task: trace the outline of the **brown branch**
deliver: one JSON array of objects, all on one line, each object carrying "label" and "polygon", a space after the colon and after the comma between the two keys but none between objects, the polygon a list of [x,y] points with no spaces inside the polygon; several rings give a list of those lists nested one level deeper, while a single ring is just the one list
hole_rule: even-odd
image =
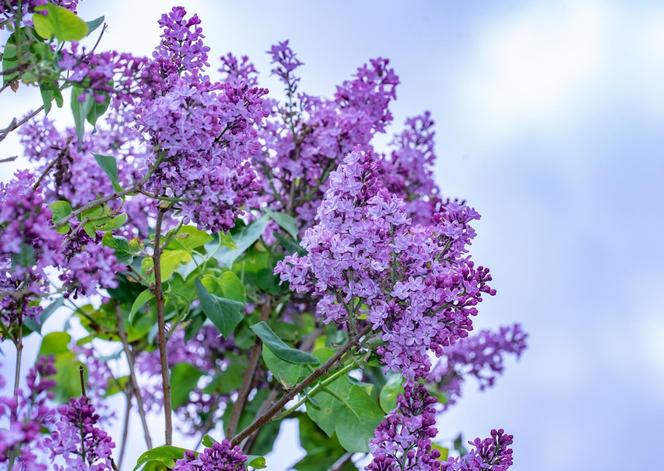
[{"label": "brown branch", "polygon": [[[145,442],[148,450],[153,448],[153,446],[145,413],[143,398],[138,383],[135,368],[134,355],[130,348],[126,332],[124,328],[124,321],[120,312],[119,306],[116,306],[116,318],[118,326],[118,334],[120,338],[127,361],[129,370],[129,379],[131,392],[134,396],[136,400],[139,415],[143,429]],[[120,466],[122,463],[122,459],[120,459]]]},{"label": "brown branch", "polygon": [[15,130],[27,122],[38,114],[44,109],[44,105],[41,105],[40,107],[32,111],[20,120],[13,118],[9,125],[5,128],[0,131],[0,141],[2,141],[6,138],[8,134]]},{"label": "brown branch", "polygon": [[4,158],[0,158],[0,163],[4,163],[11,162],[17,159],[18,157],[18,155],[14,155],[9,157]]},{"label": "brown branch", "polygon": [[129,423],[131,408],[131,395],[127,393],[126,398],[126,405],[123,423],[122,435],[120,449],[119,451],[118,464],[121,467],[124,460],[126,450],[127,438],[128,440]]},{"label": "brown branch", "polygon": [[[261,354],[261,340],[257,338],[249,356],[248,366],[243,378],[243,381],[239,391],[237,399],[233,407],[228,425],[226,431],[226,436],[230,437],[234,435],[247,400],[252,388],[253,381]],[[261,317],[261,321],[266,321],[269,317],[271,310],[271,306],[269,301],[262,306]]]},{"label": "brown branch", "polygon": [[326,362],[307,376],[302,382],[289,391],[270,407],[267,411],[241,432],[234,436],[231,441],[232,445],[236,445],[267,423],[273,417],[292,399],[307,387],[321,377],[328,373],[347,352],[351,350],[364,335],[370,331],[371,327],[370,325],[364,328],[358,335],[351,339],[341,348]]},{"label": "brown branch", "polygon": [[157,213],[153,257],[153,265],[155,281],[154,288],[154,292],[156,301],[158,325],[158,343],[161,367],[162,384],[165,424],[165,445],[172,445],[172,422],[171,389],[166,346],[165,327],[164,301],[161,277],[160,257],[161,253],[160,241],[163,218],[166,209],[159,208]]}]

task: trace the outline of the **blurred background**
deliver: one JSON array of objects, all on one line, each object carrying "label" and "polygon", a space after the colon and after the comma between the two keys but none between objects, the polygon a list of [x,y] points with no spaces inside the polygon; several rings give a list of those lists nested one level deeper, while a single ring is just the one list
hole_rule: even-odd
[{"label": "blurred background", "polygon": [[[498,295],[482,304],[476,325],[489,328],[519,320],[530,334],[530,346],[519,363],[512,362],[493,390],[479,394],[469,382],[462,402],[440,419],[440,438],[486,436],[491,428],[502,427],[515,436],[515,471],[662,469],[658,445],[664,437],[664,246],[662,242],[664,185],[664,3],[636,1],[390,1],[179,1],[85,1],[79,7],[79,15],[88,20],[105,14],[109,28],[100,47],[148,55],[158,40],[157,17],[176,3],[200,15],[214,58],[228,51],[251,56],[270,90],[280,96],[282,87],[267,77],[270,67],[266,51],[272,43],[288,38],[303,62],[301,90],[327,96],[363,62],[375,56],[389,57],[401,78],[393,129],[398,129],[405,118],[429,109],[437,122],[437,179],[445,195],[463,197],[483,215],[474,249],[475,258],[492,269]],[[286,427],[269,462],[270,470],[285,470],[300,457],[294,427]],[[0,124],[41,103],[37,93],[22,92],[1,98]],[[140,427],[136,419],[126,462],[130,464],[141,451]],[[0,157],[21,153],[15,136],[2,143]],[[5,181],[22,162],[0,164],[0,177]],[[37,340],[31,338],[32,346],[26,350],[26,364],[33,361]],[[5,351],[4,365],[12,365],[12,352]],[[160,418],[154,417],[154,430],[161,429]]]}]

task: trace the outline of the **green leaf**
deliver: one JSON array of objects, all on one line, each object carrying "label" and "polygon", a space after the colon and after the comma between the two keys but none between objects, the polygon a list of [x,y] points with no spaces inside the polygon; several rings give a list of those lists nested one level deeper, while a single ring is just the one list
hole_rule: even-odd
[{"label": "green leaf", "polygon": [[67,201],[62,200],[58,200],[49,204],[49,207],[52,213],[52,219],[53,223],[57,223],[68,216],[72,212],[72,208],[71,204]]},{"label": "green leaf", "polygon": [[154,298],[154,294],[150,289],[146,289],[137,296],[132,305],[128,318],[128,323],[133,324],[135,316],[140,309],[148,302]]},{"label": "green leaf", "polygon": [[86,23],[88,27],[88,35],[92,34],[97,28],[103,24],[105,17],[101,16],[91,21],[86,21]]},{"label": "green leaf", "polygon": [[175,235],[169,234],[170,240],[166,248],[171,249],[178,249],[191,250],[202,246],[211,241],[212,237],[205,232],[200,230],[193,226],[182,226]]},{"label": "green leaf", "polygon": [[[82,87],[75,85],[72,87],[71,100],[71,110],[73,115],[77,137],[79,142],[82,141],[85,131],[85,122],[94,102],[92,92],[84,90]],[[83,96],[85,93],[83,100],[78,99]]]},{"label": "green leaf", "polygon": [[56,374],[54,378],[56,384],[55,389],[55,401],[63,403],[74,397],[81,396],[80,374],[79,369],[82,364],[78,360],[73,352],[67,350],[66,352],[55,355],[55,362]]},{"label": "green leaf", "polygon": [[379,402],[381,407],[385,413],[389,413],[396,407],[398,396],[404,392],[403,383],[403,376],[396,374],[391,374],[386,383],[381,390],[379,397]]},{"label": "green leaf", "polygon": [[309,353],[290,347],[279,338],[273,331],[266,322],[262,321],[251,326],[251,330],[258,336],[266,347],[276,356],[282,360],[296,364],[318,364],[319,360]]},{"label": "green leaf", "polygon": [[432,441],[431,446],[432,448],[439,451],[440,455],[439,454],[438,460],[442,462],[446,461],[449,455],[449,449],[438,444]]},{"label": "green leaf", "polygon": [[102,168],[109,178],[114,188],[117,192],[121,192],[122,188],[119,183],[118,169],[117,164],[115,157],[111,156],[104,155],[98,154],[94,154],[95,159],[98,165]]},{"label": "green leaf", "polygon": [[[86,120],[94,127],[96,127],[96,123],[99,118],[105,113],[108,108],[110,104],[110,96],[107,92],[103,92],[104,99],[102,102],[98,102],[94,99],[94,95],[92,91],[90,93],[93,97],[92,104],[88,113],[86,116]],[[112,87],[112,81],[108,86]]]},{"label": "green leaf", "polygon": [[95,229],[102,231],[112,231],[118,229],[123,226],[126,222],[128,218],[127,214],[122,213],[110,219],[101,221],[95,224]]},{"label": "green leaf", "polygon": [[134,471],[138,470],[142,466],[152,462],[162,463],[169,468],[171,468],[175,465],[175,461],[182,458],[187,450],[183,448],[167,445],[154,448],[143,453],[138,459],[134,468]]},{"label": "green leaf", "polygon": [[[6,71],[14,69],[19,65],[17,55],[16,38],[16,34],[14,31],[9,37],[4,47],[2,59],[2,67],[3,71]],[[3,86],[19,78],[21,72],[17,71],[3,74]],[[24,35],[24,28],[21,29]]]},{"label": "green leaf", "polygon": [[195,388],[199,379],[203,374],[203,372],[194,366],[188,363],[178,363],[171,369],[171,384],[172,388],[171,393],[173,408],[176,409],[185,404],[188,400],[190,392]]},{"label": "green leaf", "polygon": [[264,456],[249,455],[248,457],[247,455],[247,465],[252,467],[255,469],[263,469],[267,467],[266,462],[266,460]]},{"label": "green leaf", "polygon": [[[186,250],[164,250],[160,257],[161,278],[163,282],[168,281],[180,265],[187,263],[191,260],[191,255]],[[154,281],[154,269],[152,257],[146,257],[142,260],[141,267],[143,272],[150,281]]]},{"label": "green leaf", "polygon": [[[315,403],[311,401],[307,402],[307,415],[329,436],[336,435],[341,445],[349,452],[367,452],[369,442],[373,436],[375,429],[383,418],[384,414],[374,399],[361,387],[350,382],[347,376],[343,376],[328,385],[315,396]],[[322,362],[333,354],[332,349],[322,348],[313,352]]]},{"label": "green leaf", "polygon": [[44,336],[42,340],[39,352],[39,356],[45,356],[61,354],[69,351],[69,345],[71,341],[71,336],[65,332],[53,332]]},{"label": "green leaf", "polygon": [[291,363],[280,359],[267,348],[262,350],[262,357],[266,365],[272,374],[288,389],[293,387],[302,379],[306,376],[309,370],[307,369],[305,365]]},{"label": "green leaf", "polygon": [[105,392],[104,397],[106,398],[114,395],[127,389],[127,385],[129,382],[129,377],[128,375],[116,378],[111,378],[108,382]]},{"label": "green leaf", "polygon": [[123,237],[114,235],[110,232],[107,232],[102,239],[103,244],[114,249],[116,257],[120,263],[130,264],[134,256],[138,254],[140,251],[139,243],[137,239],[130,241]]},{"label": "green leaf", "polygon": [[299,244],[292,239],[285,236],[278,232],[275,232],[274,235],[277,240],[282,246],[288,254],[296,253],[303,256],[307,256],[307,251]]},{"label": "green leaf", "polygon": [[231,271],[225,271],[217,281],[222,291],[224,297],[236,301],[243,303],[246,302],[246,291],[244,286],[236,274]]},{"label": "green leaf", "polygon": [[215,443],[219,442],[216,440],[208,434],[205,434],[202,439],[201,441],[202,445],[206,447],[207,448],[212,447]]},{"label": "green leaf", "polygon": [[[35,30],[42,38],[49,39],[54,37],[61,41],[78,41],[84,38],[88,33],[88,24],[68,9],[55,5],[49,3],[35,8],[35,13],[32,18]],[[40,14],[42,12],[47,14]]]},{"label": "green leaf", "polygon": [[296,221],[293,217],[288,214],[280,212],[275,212],[268,208],[266,208],[265,211],[271,218],[295,240],[297,240],[298,236],[298,230]]},{"label": "green leaf", "polygon": [[236,248],[230,248],[226,246],[221,247],[214,256],[222,266],[230,268],[238,257],[242,254],[261,237],[269,220],[268,216],[265,215],[240,230],[233,238]]},{"label": "green leaf", "polygon": [[200,301],[202,310],[208,318],[217,328],[225,338],[228,338],[243,318],[243,304],[237,301],[216,296],[208,292],[199,279],[196,279],[195,284],[198,297]]},{"label": "green leaf", "polygon": [[27,316],[24,320],[24,325],[34,332],[41,334],[41,329],[45,321],[59,308],[64,304],[64,298],[60,297],[44,308],[37,320],[36,320]]}]

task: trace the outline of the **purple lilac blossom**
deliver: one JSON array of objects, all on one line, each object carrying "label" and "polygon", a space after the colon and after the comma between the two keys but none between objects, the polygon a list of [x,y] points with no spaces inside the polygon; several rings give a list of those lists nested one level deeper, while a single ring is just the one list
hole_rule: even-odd
[{"label": "purple lilac blossom", "polygon": [[238,471],[246,469],[245,463],[247,459],[239,446],[232,446],[229,440],[223,440],[206,449],[196,457],[193,452],[187,451],[184,458],[176,462],[173,471]]},{"label": "purple lilac blossom", "polygon": [[493,386],[497,377],[503,373],[505,366],[505,358],[509,353],[519,359],[526,348],[527,335],[523,330],[520,323],[508,326],[501,326],[497,331],[483,330],[476,334],[460,340],[452,346],[444,349],[444,353],[429,375],[428,381],[438,385],[440,389],[447,397],[447,401],[444,405],[445,410],[455,404],[461,396],[461,390],[466,378],[473,377],[478,381],[480,390],[484,390]]},{"label": "purple lilac blossom", "polygon": [[294,253],[278,263],[275,272],[297,293],[307,293],[320,297],[316,308],[318,317],[323,321],[350,325],[359,314],[364,314],[385,343],[378,351],[388,369],[402,373],[410,380],[426,377],[431,367],[430,350],[440,356],[446,347],[466,336],[473,328],[471,318],[477,314],[477,305],[485,294],[496,294],[487,284],[492,279],[487,268],[476,267],[467,252],[475,233],[469,223],[480,216],[473,209],[454,203],[443,205],[432,217],[432,225],[411,225],[406,212],[404,201],[386,190],[379,176],[380,162],[375,154],[368,152],[355,152],[348,155],[341,166],[330,175],[330,184],[318,209],[316,224],[305,232],[301,245],[308,253],[303,256]]},{"label": "purple lilac blossom", "polygon": [[151,165],[163,160],[147,183],[148,189],[159,196],[182,199],[181,210],[186,221],[192,220],[200,227],[214,231],[230,229],[243,208],[250,205],[260,186],[249,160],[260,150],[256,126],[269,114],[263,97],[268,91],[251,85],[245,81],[212,82],[204,73],[208,49],[202,42],[203,37],[200,21],[195,15],[186,21],[184,8],[176,7],[159,21],[163,29],[162,40],[148,69],[160,72],[150,93],[137,108],[139,126],[149,137],[154,153]]},{"label": "purple lilac blossom", "polygon": [[99,417],[89,398],[83,397],[71,399],[69,403],[58,408],[58,418],[54,425],[55,428],[50,437],[45,440],[45,444],[51,451],[51,460],[56,471],[74,470],[87,471],[107,471],[112,469],[112,451],[115,445],[110,435],[97,426]]},{"label": "purple lilac blossom", "polygon": [[370,471],[429,470],[441,470],[440,454],[437,450],[433,449],[431,440],[437,435],[436,422],[436,411],[434,406],[437,400],[431,396],[422,384],[407,384],[403,393],[399,396],[396,408],[388,414],[375,431],[375,436],[370,445],[373,460],[366,469]]},{"label": "purple lilac blossom", "polygon": [[40,431],[54,422],[54,411],[49,405],[49,401],[52,397],[51,389],[56,383],[50,378],[55,374],[54,361],[52,357],[41,357],[26,376],[27,392],[20,389],[16,397],[0,397],[0,418],[9,425],[5,428],[0,428],[0,464],[6,465],[9,461],[13,462],[13,469],[19,471],[44,471],[48,469],[44,463],[40,463],[40,458],[47,449]]},{"label": "purple lilac blossom", "polygon": [[287,99],[284,105],[272,102],[275,118],[269,120],[261,134],[265,149],[254,161],[263,174],[263,185],[267,203],[274,209],[294,212],[300,226],[306,228],[312,224],[317,207],[327,186],[328,175],[342,162],[344,155],[357,148],[367,149],[374,134],[383,132],[392,119],[387,105],[395,98],[398,78],[386,59],[375,59],[359,68],[354,77],[338,86],[334,98],[321,98],[297,92],[298,78],[295,71],[302,65],[286,41],[273,46],[269,52],[275,65],[272,71],[285,85]]},{"label": "purple lilac blossom", "polygon": [[59,251],[62,238],[51,227],[51,212],[40,192],[33,190],[34,176],[27,171],[19,171],[9,183],[0,183],[0,292],[1,296],[0,307],[0,315],[4,325],[11,326],[23,317],[36,317],[41,311],[40,307],[28,304],[48,292],[46,268],[61,265],[62,257]]},{"label": "purple lilac blossom", "polygon": [[474,447],[470,452],[462,457],[453,457],[448,459],[442,466],[441,471],[507,471],[513,463],[513,451],[510,447],[513,442],[513,436],[504,433],[503,429],[491,430],[491,436],[483,439],[478,438],[468,443]]}]

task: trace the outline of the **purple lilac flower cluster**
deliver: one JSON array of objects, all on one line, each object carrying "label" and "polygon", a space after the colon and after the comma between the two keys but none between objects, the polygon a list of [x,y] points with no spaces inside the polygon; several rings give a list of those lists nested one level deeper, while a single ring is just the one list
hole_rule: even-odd
[{"label": "purple lilac flower cluster", "polygon": [[476,334],[463,339],[445,350],[443,355],[429,375],[428,380],[438,385],[448,398],[443,407],[447,408],[455,404],[460,397],[462,385],[467,377],[473,377],[478,381],[481,391],[493,386],[498,375],[503,373],[505,366],[505,358],[509,353],[519,359],[526,348],[527,335],[523,330],[520,323],[508,326],[502,326],[497,331],[483,330]]},{"label": "purple lilac flower cluster", "polygon": [[27,391],[19,390],[16,397],[0,397],[0,418],[7,424],[7,428],[0,428],[0,463],[6,465],[10,462],[14,465],[13,469],[18,470],[44,471],[48,469],[46,465],[39,462],[39,456],[47,450],[41,435],[42,428],[50,426],[54,419],[54,411],[49,407],[48,402],[52,397],[50,390],[56,383],[51,379],[55,372],[53,357],[41,357],[36,364],[26,375]]},{"label": "purple lilac flower cluster", "polygon": [[187,451],[184,458],[176,462],[173,471],[236,471],[245,470],[247,458],[243,453],[239,446],[232,446],[228,440],[223,440],[206,449],[196,457],[193,452]]},{"label": "purple lilac flower cluster", "polygon": [[414,470],[441,470],[440,452],[432,448],[432,439],[438,433],[435,427],[436,419],[435,398],[431,396],[422,384],[407,384],[403,394],[399,396],[397,406],[378,426],[370,446],[373,460],[366,469],[372,471],[396,471],[405,469]]},{"label": "purple lilac flower cluster", "polygon": [[442,466],[441,471],[483,471],[487,470],[496,471],[507,471],[513,463],[513,451],[510,447],[513,442],[513,436],[504,433],[504,429],[491,430],[491,436],[483,439],[477,438],[469,443],[475,448],[462,457],[457,457],[449,458]]},{"label": "purple lilac flower cluster", "polygon": [[[59,419],[54,424],[55,428],[50,437],[45,440],[45,444],[51,451],[51,459],[54,463],[56,471],[72,470],[91,471],[105,471],[113,469],[111,453],[115,445],[111,437],[97,425],[99,417],[89,399],[84,396],[79,398],[71,399],[69,403],[58,408]],[[61,459],[66,466],[55,463],[56,459]]]},{"label": "purple lilac flower cluster", "polygon": [[372,136],[383,131],[392,118],[387,105],[396,97],[396,89],[399,79],[386,59],[375,59],[359,68],[352,80],[345,81],[337,88],[334,98],[330,99],[297,93],[298,78],[295,73],[302,63],[290,48],[287,40],[272,47],[270,53],[274,67],[272,71],[284,83],[288,99],[286,105],[281,106],[275,101],[273,105],[277,119],[269,120],[261,135],[266,150],[254,161],[264,174],[263,183],[268,203],[276,210],[283,209],[295,211],[300,227],[309,227],[312,223],[318,205],[327,186],[327,177],[341,162],[346,154],[357,148],[368,149]]},{"label": "purple lilac flower cluster", "polygon": [[51,266],[58,266],[61,262],[60,252],[61,236],[55,232],[51,226],[51,213],[42,195],[32,188],[35,180],[32,174],[25,171],[17,172],[13,180],[8,183],[0,183],[0,299],[0,311],[3,323],[8,326],[16,322],[20,317],[35,317],[41,312],[40,308],[29,305],[30,301],[47,293],[47,282],[46,269]]},{"label": "purple lilac flower cluster", "polygon": [[436,157],[434,147],[434,123],[429,112],[425,112],[421,115],[406,119],[405,129],[394,137],[391,144],[394,148],[391,153],[383,158],[383,178],[385,185],[391,192],[400,196],[405,201],[407,213],[414,223],[429,224],[439,201],[439,190],[433,179],[432,169]]},{"label": "purple lilac flower cluster", "polygon": [[410,380],[426,377],[431,367],[429,350],[441,356],[445,347],[466,336],[472,328],[471,317],[477,314],[476,306],[482,299],[482,295],[496,293],[487,283],[491,280],[488,269],[476,267],[467,254],[467,248],[475,234],[469,223],[480,216],[471,208],[453,203],[444,204],[432,217],[432,225],[412,225],[408,219],[403,200],[386,190],[379,176],[380,162],[374,153],[354,151],[330,177],[330,185],[318,209],[316,225],[305,232],[301,243],[308,255],[289,254],[274,270],[297,292],[320,296],[316,313],[325,322],[335,322],[350,325],[364,313],[375,330],[380,332],[385,345],[378,350],[388,368],[402,373]]},{"label": "purple lilac flower cluster", "polygon": [[203,67],[207,65],[207,47],[202,44],[203,35],[197,15],[185,20],[185,10],[177,7],[161,19],[160,23],[164,31],[161,44],[155,52],[153,62],[147,69],[156,68],[161,74],[149,97],[145,97],[138,108],[138,122],[143,131],[148,135],[154,150],[153,165],[161,161],[147,185],[150,191],[162,197],[183,199],[181,207],[184,218],[195,222],[201,227],[214,231],[231,229],[242,207],[247,205],[260,187],[250,162],[251,157],[260,150],[256,127],[269,113],[263,97],[267,91],[240,81],[212,82],[204,73]]}]

